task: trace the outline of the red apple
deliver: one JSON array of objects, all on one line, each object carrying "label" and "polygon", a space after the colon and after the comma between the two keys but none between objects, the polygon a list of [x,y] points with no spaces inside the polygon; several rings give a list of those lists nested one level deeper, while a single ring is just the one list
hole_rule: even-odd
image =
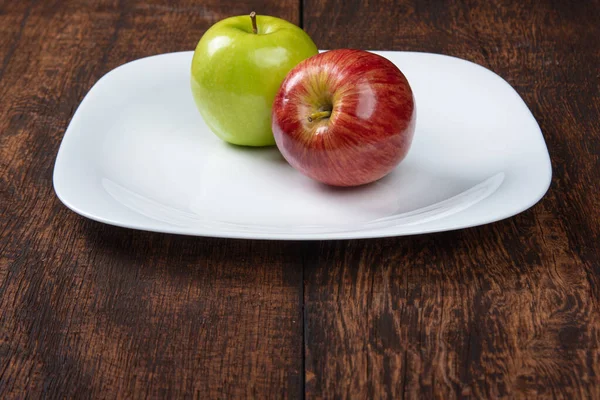
[{"label": "red apple", "polygon": [[302,61],[287,75],[275,98],[272,110],[272,128],[277,146],[287,161],[295,168],[307,176],[324,183],[337,186],[354,186],[376,181],[391,172],[405,157],[410,147],[415,129],[416,111],[412,90],[403,73],[391,62],[385,58],[366,51],[344,49],[325,52]]}]

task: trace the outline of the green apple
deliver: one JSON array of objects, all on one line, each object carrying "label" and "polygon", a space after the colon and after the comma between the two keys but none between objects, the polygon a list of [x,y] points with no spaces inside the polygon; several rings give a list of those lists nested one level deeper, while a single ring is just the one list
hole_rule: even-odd
[{"label": "green apple", "polygon": [[317,47],[308,35],[297,26],[279,18],[267,16],[257,16],[253,13],[250,15],[233,17],[225,19],[213,25],[201,38],[195,50],[191,68],[191,87],[196,104],[207,125],[218,137],[233,144],[251,146],[266,146],[275,144],[271,128],[271,111],[274,98],[282,82],[290,70],[300,62],[318,53]]}]

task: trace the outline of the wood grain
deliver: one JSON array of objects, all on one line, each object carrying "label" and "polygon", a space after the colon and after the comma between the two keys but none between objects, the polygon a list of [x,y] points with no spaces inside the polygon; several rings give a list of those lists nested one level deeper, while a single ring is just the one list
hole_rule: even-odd
[{"label": "wood grain", "polygon": [[[533,1],[522,2],[350,0],[257,1],[77,0],[0,1],[0,398],[152,398],[175,397],[226,398],[250,397],[329,398],[563,398],[600,398],[600,177],[599,2]],[[555,175],[549,193],[536,207],[507,221],[468,230],[423,236],[359,241],[305,242],[242,241],[184,237],[126,230],[91,222],[65,209],[52,192],[52,168],[61,138],[76,107],[92,85],[105,73],[123,63],[147,55],[192,49],[206,28],[225,16],[245,13],[252,9],[303,24],[320,48],[354,47],[358,48],[427,51],[449,54],[480,63],[505,77],[525,99],[543,130],[551,155]]]},{"label": "wood grain", "polygon": [[52,193],[52,172],[57,150],[71,115],[87,91],[105,72],[127,61],[159,53],[192,49],[206,28],[226,15],[246,13],[253,8],[298,22],[298,5],[289,1],[158,1],[0,1],[0,398],[150,398],[194,396],[208,398],[302,396],[301,250],[298,244],[206,239],[146,233],[116,228],[89,221],[67,210]]},{"label": "wood grain", "polygon": [[483,227],[420,237],[307,244],[304,250],[306,385],[307,397],[326,398],[502,398],[600,398],[600,305],[600,167],[599,80],[600,46],[596,39],[600,34],[600,2],[594,1],[573,5],[564,1],[480,2],[304,0],[304,26],[320,48],[355,48],[426,51],[458,56],[486,66],[508,80],[523,97],[541,126],[552,157],[554,176],[551,189],[539,205],[512,219]]}]

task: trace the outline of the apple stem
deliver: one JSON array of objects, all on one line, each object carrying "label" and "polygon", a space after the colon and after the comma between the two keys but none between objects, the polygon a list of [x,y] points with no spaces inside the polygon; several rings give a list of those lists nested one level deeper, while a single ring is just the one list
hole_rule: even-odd
[{"label": "apple stem", "polygon": [[326,111],[321,111],[312,113],[308,118],[308,122],[312,122],[319,119],[326,118],[330,117],[331,113],[331,111],[329,110],[324,110]]},{"label": "apple stem", "polygon": [[258,32],[256,18],[256,13],[253,11],[252,11],[249,16],[250,16],[252,23],[252,29],[254,34],[257,34]]}]

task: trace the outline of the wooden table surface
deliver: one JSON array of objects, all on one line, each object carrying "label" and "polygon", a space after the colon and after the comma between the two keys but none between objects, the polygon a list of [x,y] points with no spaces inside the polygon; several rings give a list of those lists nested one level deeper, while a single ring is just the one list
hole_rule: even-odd
[{"label": "wooden table surface", "polygon": [[[251,397],[369,398],[540,397],[600,398],[600,1],[372,0],[22,0],[0,0],[0,398],[76,398]],[[252,11],[282,17],[303,27],[321,48],[354,48],[425,51],[452,55],[479,63],[504,77],[522,96],[541,126],[551,156],[554,176],[550,190],[540,203],[516,217],[489,225],[454,232],[373,240],[290,242],[230,240],[169,235],[116,228],[85,219],[64,208],[52,190],[52,172],[57,150],[75,108],[99,77],[121,64],[148,55],[192,49],[208,27],[222,18]]]}]

